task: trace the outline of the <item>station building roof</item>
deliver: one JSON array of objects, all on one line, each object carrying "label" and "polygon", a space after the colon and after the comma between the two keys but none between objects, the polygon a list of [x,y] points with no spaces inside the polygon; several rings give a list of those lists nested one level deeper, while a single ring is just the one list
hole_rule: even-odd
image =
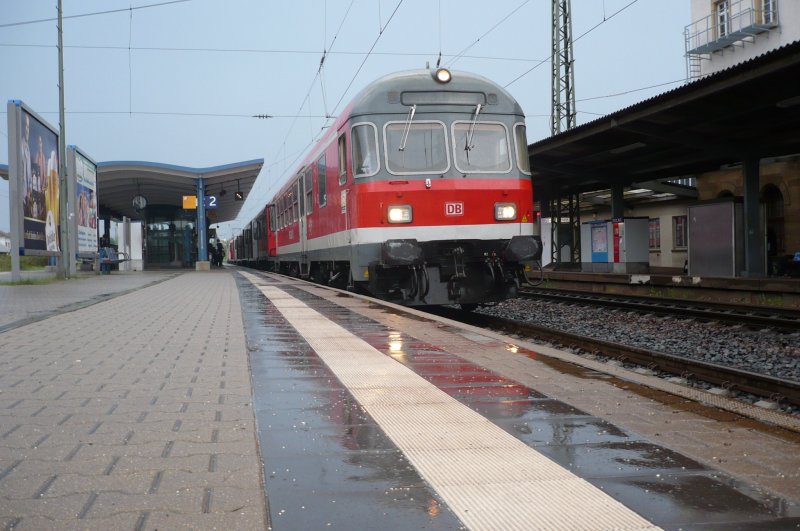
[{"label": "station building roof", "polygon": [[751,157],[763,158],[783,156],[800,153],[800,53],[800,40],[788,45],[595,120],[529,145],[529,151],[535,189],[551,197],[606,189],[615,183],[627,186],[711,171],[727,165],[740,163]]},{"label": "station building roof", "polygon": [[[99,162],[97,168],[98,194],[101,211],[118,217],[126,216],[132,219],[141,219],[142,215],[135,210],[132,201],[135,196],[140,195],[145,197],[148,205],[166,205],[181,206],[183,196],[188,195],[194,196],[197,192],[197,179],[203,177],[206,195],[214,195],[217,199],[217,209],[207,211],[212,223],[235,220],[263,166],[263,158],[246,161],[213,167],[195,168],[153,162],[133,161],[121,161]],[[236,200],[236,191],[243,193],[243,200]]]},{"label": "station building roof", "polygon": [[[110,214],[115,217],[125,216],[136,221],[143,217],[134,207],[132,201],[136,195],[145,196],[148,205],[164,205],[181,206],[183,195],[197,195],[197,178],[203,177],[206,195],[214,195],[217,199],[217,209],[206,211],[212,223],[231,221],[237,217],[263,166],[263,158],[211,167],[196,168],[144,161],[122,161],[100,162],[97,166],[98,194],[102,215]],[[0,163],[0,178],[8,180],[8,165]],[[243,200],[236,200],[236,192],[241,192]]]}]

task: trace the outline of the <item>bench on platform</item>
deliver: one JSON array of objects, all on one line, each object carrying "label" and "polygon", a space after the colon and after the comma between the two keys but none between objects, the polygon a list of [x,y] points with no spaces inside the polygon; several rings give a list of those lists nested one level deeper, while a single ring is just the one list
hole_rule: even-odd
[{"label": "bench on platform", "polygon": [[130,257],[127,253],[118,251],[112,247],[102,247],[98,254],[98,258],[101,273],[110,273],[111,267],[113,265],[117,265],[123,262],[129,261]]}]

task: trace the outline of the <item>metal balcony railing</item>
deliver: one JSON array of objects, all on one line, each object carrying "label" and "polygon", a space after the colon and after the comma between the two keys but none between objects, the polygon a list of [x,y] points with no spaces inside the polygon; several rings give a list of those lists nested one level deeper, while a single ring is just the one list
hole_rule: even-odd
[{"label": "metal balcony railing", "polygon": [[685,30],[686,56],[707,55],[778,27],[777,0],[730,0],[714,4],[714,12],[686,26]]}]

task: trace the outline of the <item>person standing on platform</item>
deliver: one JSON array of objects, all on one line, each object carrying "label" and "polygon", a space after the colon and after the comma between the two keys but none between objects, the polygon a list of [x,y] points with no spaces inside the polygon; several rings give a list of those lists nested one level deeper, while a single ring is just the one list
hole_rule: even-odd
[{"label": "person standing on platform", "polygon": [[216,246],[216,250],[217,266],[222,267],[223,260],[225,256],[224,247],[220,240],[217,240]]}]

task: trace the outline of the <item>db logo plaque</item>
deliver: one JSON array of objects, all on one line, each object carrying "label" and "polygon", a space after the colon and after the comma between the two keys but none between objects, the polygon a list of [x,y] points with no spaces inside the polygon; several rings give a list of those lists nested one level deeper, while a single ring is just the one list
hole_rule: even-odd
[{"label": "db logo plaque", "polygon": [[464,206],[463,202],[445,202],[445,216],[462,216],[464,213]]}]

